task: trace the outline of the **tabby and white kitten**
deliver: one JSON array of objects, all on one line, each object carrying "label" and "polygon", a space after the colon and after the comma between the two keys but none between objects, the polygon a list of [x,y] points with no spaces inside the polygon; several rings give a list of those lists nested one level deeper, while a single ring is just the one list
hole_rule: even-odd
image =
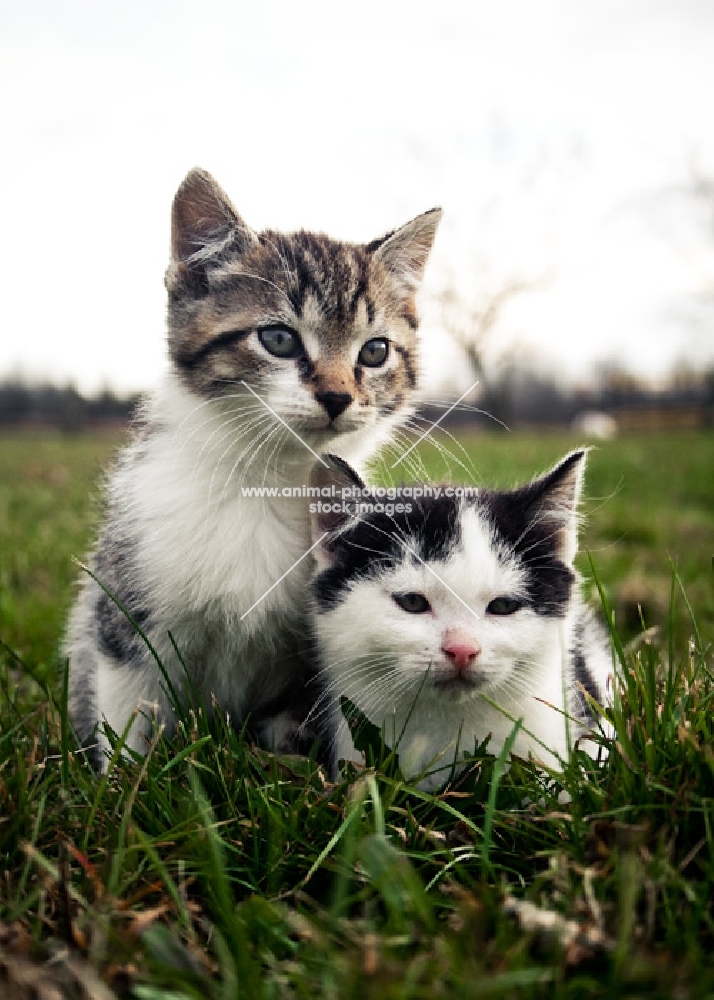
[{"label": "tabby and white kitten", "polygon": [[[410,412],[417,378],[416,294],[441,214],[437,209],[366,245],[347,244],[313,233],[254,232],[245,224],[209,173],[195,169],[184,179],[173,200],[170,266],[167,271],[169,373],[145,403],[134,440],[121,454],[108,482],[106,517],[92,561],[93,572],[147,636],[176,689],[181,692],[185,675],[177,650],[206,705],[214,698],[238,726],[249,718],[260,739],[286,750],[314,695],[309,687],[314,671],[303,656],[310,558],[302,559],[311,545],[309,515],[304,506],[281,495],[259,499],[242,495],[242,485],[293,487],[306,483],[317,452],[333,448],[358,463],[371,455]],[[90,577],[86,577],[70,619],[65,649],[69,658],[71,711],[75,728],[101,765],[107,744],[102,721],[121,734],[138,707],[127,745],[145,751],[153,717],[171,729],[172,719],[161,670],[131,621]]]},{"label": "tabby and white kitten", "polygon": [[[577,547],[577,504],[586,458],[585,451],[574,451],[543,477],[512,491],[479,491],[475,497],[439,496],[415,501],[410,512],[353,514],[355,509],[313,513],[313,533],[320,541],[313,587],[314,630],[327,683],[323,700],[332,716],[336,759],[360,759],[336,703],[346,695],[372,723],[383,729],[387,745],[397,745],[402,771],[429,791],[444,783],[456,761],[491,734],[490,751],[498,754],[518,718],[523,721],[512,751],[557,766],[557,758],[566,759],[571,741],[582,735],[591,719],[580,685],[599,702],[605,703],[612,660],[605,634],[582,601],[573,561]],[[316,465],[312,479],[317,486],[334,485],[336,496],[362,483],[346,462],[329,455],[331,470]]]}]

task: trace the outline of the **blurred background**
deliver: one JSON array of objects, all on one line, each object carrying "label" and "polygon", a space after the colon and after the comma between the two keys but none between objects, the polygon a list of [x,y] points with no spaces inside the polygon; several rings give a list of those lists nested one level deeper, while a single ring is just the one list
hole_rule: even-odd
[{"label": "blurred background", "polygon": [[[349,240],[368,240],[438,203],[446,212],[422,293],[425,398],[453,400],[479,379],[471,399],[503,420],[571,420],[584,410],[621,410],[620,422],[697,421],[711,399],[714,362],[714,131],[710,122],[714,86],[714,6],[706,0],[563,0],[330,2],[131,0],[114,5],[87,0],[10,2],[1,8],[0,71],[4,155],[0,162],[0,274],[4,306],[0,350],[1,420],[32,419],[42,405],[53,421],[64,407],[66,422],[116,415],[110,395],[126,396],[153,385],[164,364],[164,287],[171,198],[184,173],[196,163],[212,171],[254,228],[313,228]],[[41,400],[38,385],[65,390]]]}]

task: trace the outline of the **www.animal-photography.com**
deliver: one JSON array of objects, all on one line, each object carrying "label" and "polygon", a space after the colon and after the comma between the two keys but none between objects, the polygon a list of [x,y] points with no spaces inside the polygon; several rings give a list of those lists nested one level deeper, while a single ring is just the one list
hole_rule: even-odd
[{"label": "www.animal-photography.com", "polygon": [[0,347],[0,989],[1,1000],[193,1000],[362,997],[377,1000],[702,998],[714,996],[714,677],[714,140],[709,124],[714,78],[714,11],[701,0],[394,2],[138,3],[30,2],[0,12],[6,155],[0,164],[5,331]]}]

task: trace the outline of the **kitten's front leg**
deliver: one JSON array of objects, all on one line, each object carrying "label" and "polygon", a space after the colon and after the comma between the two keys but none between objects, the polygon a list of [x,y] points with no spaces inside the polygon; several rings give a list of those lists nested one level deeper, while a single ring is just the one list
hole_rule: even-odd
[{"label": "kitten's front leg", "polygon": [[140,665],[134,662],[130,665],[119,663],[104,655],[96,653],[96,666],[97,701],[101,715],[97,730],[97,739],[102,755],[102,771],[106,768],[109,742],[104,732],[105,722],[120,737],[133,717],[126,739],[126,748],[145,755],[158,726],[166,726],[168,709],[158,683],[157,668],[153,662]]},{"label": "kitten's front leg", "polygon": [[304,719],[293,708],[289,707],[267,718],[261,720],[255,727],[255,734],[260,745],[279,755],[309,754],[316,736],[304,727]]},{"label": "kitten's front leg", "polygon": [[344,761],[349,761],[363,766],[365,762],[363,754],[355,748],[350,727],[338,708],[333,717],[332,733],[328,743],[330,748],[328,764],[331,780],[339,781],[341,777],[339,762]]},{"label": "kitten's front leg", "polygon": [[[261,707],[251,718],[251,728],[259,744],[277,754],[292,754],[309,755],[314,745],[318,743],[317,761],[328,766],[331,729],[326,714],[322,708],[323,694],[315,669],[304,654],[297,652],[280,659],[280,672],[283,682],[279,694]],[[277,664],[272,664],[272,672],[277,675]]]}]

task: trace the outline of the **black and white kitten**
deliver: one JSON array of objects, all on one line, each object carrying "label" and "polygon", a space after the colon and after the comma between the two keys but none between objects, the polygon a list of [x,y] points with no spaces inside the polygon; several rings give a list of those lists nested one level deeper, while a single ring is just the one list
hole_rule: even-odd
[{"label": "black and white kitten", "polygon": [[[145,751],[153,718],[171,728],[172,718],[161,668],[134,626],[142,628],[177,691],[183,690],[184,666],[208,707],[214,698],[238,726],[248,718],[263,742],[286,749],[310,705],[312,665],[304,658],[310,538],[309,513],[289,495],[307,481],[316,453],[333,448],[358,463],[372,455],[411,413],[418,368],[415,297],[441,214],[435,209],[370,244],[348,244],[314,233],[255,232],[245,224],[217,183],[204,171],[192,169],[177,191],[172,210],[171,260],[167,274],[169,374],[146,401],[135,440],[121,454],[108,482],[106,518],[91,563],[93,572],[128,613],[133,623],[91,578],[85,578],[70,619],[65,649],[70,661],[70,708],[75,727],[83,742],[96,745],[99,766],[107,745],[103,721],[120,734],[139,708],[127,741],[131,749]],[[272,497],[244,496],[243,486],[278,486]]]},{"label": "black and white kitten", "polygon": [[455,761],[491,734],[489,749],[498,754],[518,718],[523,721],[512,751],[555,766],[592,721],[580,685],[600,703],[605,703],[612,660],[605,634],[581,598],[573,562],[577,548],[577,507],[587,452],[574,451],[542,477],[512,491],[477,490],[475,496],[436,495],[401,505],[412,510],[356,513],[350,490],[364,486],[348,464],[329,455],[330,470],[317,465],[312,473],[315,486],[334,488],[337,503],[312,513],[318,568],[313,581],[314,628],[326,684],[324,697],[334,721],[336,759],[358,759],[349,730],[336,707],[340,696],[347,696],[371,722],[383,729],[387,745],[397,744],[402,771],[429,791],[444,783]]}]

